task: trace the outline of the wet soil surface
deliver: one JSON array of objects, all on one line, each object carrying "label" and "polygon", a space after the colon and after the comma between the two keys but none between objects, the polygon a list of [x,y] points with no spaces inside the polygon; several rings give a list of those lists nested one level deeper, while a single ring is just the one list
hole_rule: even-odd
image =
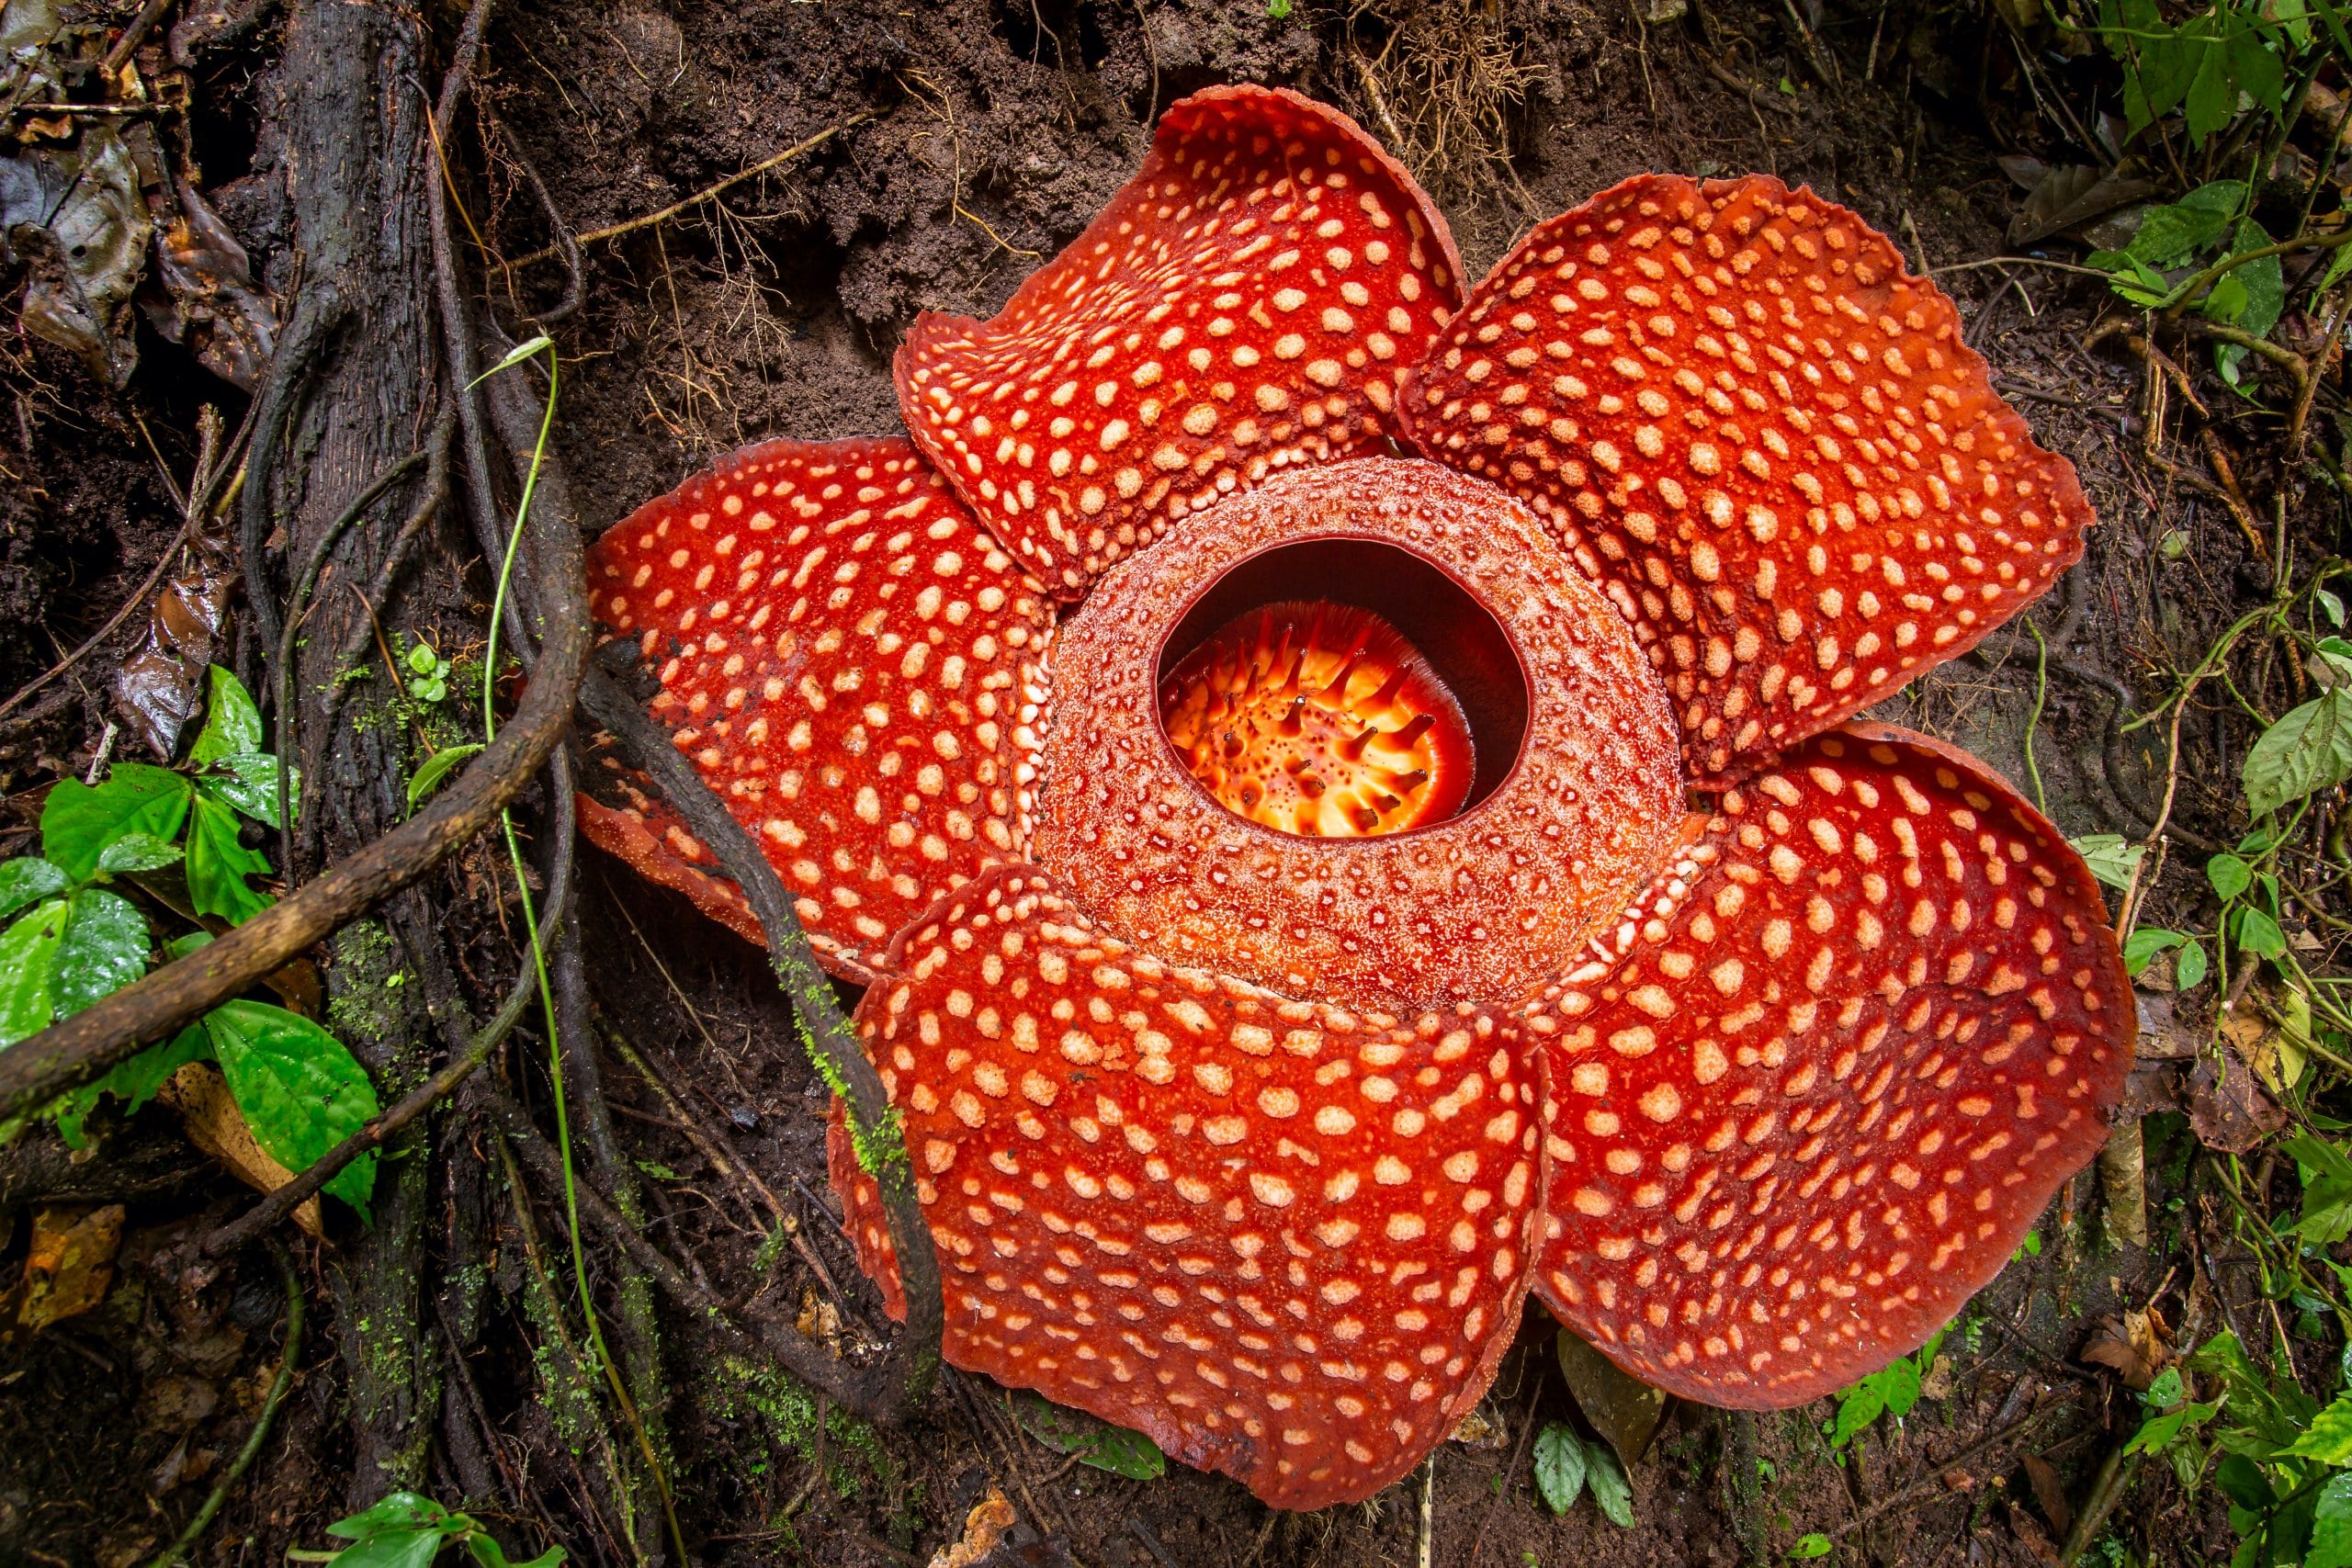
[{"label": "wet soil surface", "polygon": [[[1074,236],[1141,158],[1156,110],[1198,86],[1238,79],[1287,84],[1344,106],[1421,167],[1476,274],[1535,221],[1634,172],[1773,173],[1849,203],[1928,268],[2000,254],[2016,191],[1994,160],[2047,140],[2015,62],[1973,10],[1831,4],[1804,38],[1783,10],[1728,6],[1655,27],[1625,9],[1556,3],[1341,8],[1205,0],[975,0],[955,5],[527,1],[506,13],[491,46],[488,211],[515,311],[546,309],[564,285],[520,162],[527,158],[576,231],[623,226],[799,145],[808,151],[666,220],[588,244],[584,309],[561,330],[568,376],[555,436],[597,525],[743,441],[895,430],[889,354],[918,310],[990,314],[1031,269]],[[749,1385],[677,1366],[670,1416],[690,1533],[708,1562],[924,1562],[990,1479],[1049,1540],[997,1560],[1101,1565],[1398,1563],[1485,1564],[1729,1564],[1777,1561],[1804,1531],[1838,1532],[1840,1560],[1925,1565],[2049,1562],[2064,1507],[2137,1417],[2129,1394],[2075,1357],[2092,1323],[2181,1284],[2210,1215],[2171,1212],[2161,1139],[2149,1154],[2154,1248],[2106,1241],[2087,1173],[1947,1344],[1918,1409],[1833,1455],[1820,1429],[1830,1406],[1747,1416],[1677,1404],[1634,1476],[1634,1529],[1540,1506],[1523,1452],[1530,1424],[1575,1420],[1538,1307],[1497,1383],[1493,1446],[1445,1445],[1428,1472],[1359,1506],[1276,1517],[1227,1481],[1180,1470],[1148,1483],[1074,1467],[976,1408],[1000,1392],[950,1382],[904,1429],[810,1449],[811,1425]],[[1951,738],[2042,790],[2067,831],[2145,832],[2165,783],[2154,733],[2110,735],[2120,696],[2141,702],[2263,585],[2228,517],[2139,460],[2139,365],[2081,347],[2103,303],[2094,287],[2057,271],[1984,268],[1943,274],[2000,386],[2077,468],[2104,521],[2083,568],[2033,615],[2047,650],[2015,632],[1926,679],[1885,715]],[[108,1146],[137,1180],[51,1179],[48,1201],[123,1193],[130,1224],[106,1308],[0,1352],[0,1558],[123,1568],[174,1534],[242,1433],[275,1359],[277,1280],[260,1256],[209,1280],[153,1279],[143,1262],[168,1235],[232,1211],[236,1194],[149,1112]],[[729,1298],[791,1314],[838,1284],[847,1336],[881,1325],[821,1192],[823,1094],[753,953],[593,856],[585,903],[599,1005],[678,1097],[608,1060],[605,1085],[658,1211],[652,1233]],[[0,426],[0,692],[34,677],[98,626],[142,580],[176,525],[138,425],[184,464],[191,397],[241,401],[167,354],[118,399],[37,344],[18,344],[7,373],[16,410]],[[315,1351],[266,1460],[211,1534],[202,1562],[262,1563],[322,1540],[348,1488],[335,1363]],[[272,87],[267,33],[204,82],[207,175],[273,288],[300,285],[268,194]],[[1,852],[21,853],[47,783],[87,769],[106,732],[113,647],[84,661],[0,730]],[[527,1345],[492,1341],[466,1370],[526,1493],[561,1503],[585,1489],[563,1412],[537,1399]],[[2202,1506],[2153,1485],[2133,1495],[2116,1526],[2144,1562],[2188,1563],[2227,1555],[2227,1533]],[[2188,835],[2231,840],[2223,762],[2245,740],[2218,722],[2186,734],[2180,814]],[[27,1246],[25,1204],[0,1189],[0,1278],[12,1278]],[[2241,1257],[2209,1235],[2224,1301],[2249,1299]],[[807,1245],[762,1255],[776,1209]],[[2194,896],[2178,872],[2163,883],[2152,919]],[[2059,1506],[2033,1487],[2022,1454],[2052,1466]],[[519,1290],[513,1247],[492,1264],[494,1292]],[[580,1561],[613,1560],[594,1535],[567,1540]],[[775,1201],[712,1164],[713,1142]],[[2022,1440],[1984,1443],[2053,1404]]]}]

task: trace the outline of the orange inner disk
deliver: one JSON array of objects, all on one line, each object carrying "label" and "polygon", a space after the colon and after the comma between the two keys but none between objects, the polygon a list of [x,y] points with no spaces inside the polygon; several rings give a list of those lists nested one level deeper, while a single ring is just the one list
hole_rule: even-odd
[{"label": "orange inner disk", "polygon": [[1409,642],[1382,617],[1352,606],[1294,601],[1264,605],[1229,621],[1180,663],[1161,685],[1160,712],[1164,730],[1194,775],[1219,803],[1242,817],[1284,832],[1306,837],[1346,838],[1390,834],[1445,820],[1461,807],[1475,773],[1474,745],[1460,705]]}]

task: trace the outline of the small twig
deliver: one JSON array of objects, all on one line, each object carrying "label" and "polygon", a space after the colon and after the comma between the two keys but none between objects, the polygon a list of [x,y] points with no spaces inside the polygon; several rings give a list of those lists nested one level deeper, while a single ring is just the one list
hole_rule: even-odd
[{"label": "small twig", "polygon": [[[380,1147],[453,1091],[481,1066],[518,1022],[537,995],[535,972],[526,965],[497,1013],[474,1032],[466,1049],[414,1089],[234,1221],[224,1224],[207,1237],[200,1248],[207,1257],[225,1257],[275,1225],[363,1154]],[[560,855],[550,877],[547,898],[547,919],[560,920],[568,910],[574,862],[571,856]],[[569,840],[574,807],[567,789],[559,789],[556,811],[560,842]]]},{"label": "small twig", "polygon": [[[800,157],[851,129],[881,117],[882,110],[865,110],[851,116],[799,143],[720,180],[690,196],[656,211],[620,223],[574,235],[570,245],[575,253],[578,247],[602,243],[656,226],[758,175]],[[531,265],[566,253],[566,246],[559,243],[529,254],[508,264],[516,268]]]},{"label": "small twig", "polygon": [[2127,1462],[2123,1453],[2124,1445],[2119,1444],[2108,1453],[2061,1549],[2058,1560],[2061,1568],[2073,1568],[2100,1531],[2128,1487],[2137,1467],[2137,1455]]},{"label": "small twig", "polygon": [[1867,1507],[1828,1533],[1834,1538],[1848,1535],[1890,1514],[1901,1511],[1941,1488],[1943,1475],[1984,1453],[2019,1436],[2050,1414],[2069,1407],[2072,1394],[2064,1394],[1944,1458],[1928,1461],[1928,1474]]},{"label": "small twig", "polygon": [[170,7],[175,0],[148,0],[110,49],[102,62],[101,74],[107,79],[114,78],[153,27]]},{"label": "small twig", "polygon": [[274,1242],[270,1249],[285,1287],[287,1303],[283,1346],[277,1370],[245,1442],[198,1510],[172,1544],[150,1561],[146,1568],[167,1568],[187,1559],[222,1508],[231,1492],[254,1461],[290,1389],[303,1340],[304,1303],[300,1277],[290,1254]]},{"label": "small twig", "polygon": [[1536,1418],[1544,1381],[1539,1370],[1529,1396],[1528,1409],[1504,1472],[1503,1485],[1489,1501],[1473,1538],[1471,1548],[1464,1562],[1464,1568],[1476,1568],[1488,1529],[1518,1477],[1537,1423]]},{"label": "small twig", "polygon": [[192,516],[184,523],[144,581],[97,631],[44,672],[0,703],[0,717],[5,717],[36,693],[75,666],[106,641],[133,610],[146,602],[195,529],[195,520]]}]

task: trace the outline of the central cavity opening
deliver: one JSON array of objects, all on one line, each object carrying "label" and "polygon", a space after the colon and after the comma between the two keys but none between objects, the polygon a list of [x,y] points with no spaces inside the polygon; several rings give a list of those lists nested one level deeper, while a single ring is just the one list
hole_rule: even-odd
[{"label": "central cavity opening", "polygon": [[1458,816],[1488,795],[1514,764],[1525,735],[1530,697],[1524,671],[1499,623],[1451,575],[1407,550],[1373,541],[1339,537],[1289,544],[1238,563],[1193,604],[1164,642],[1156,671],[1160,724],[1171,746],[1210,795],[1237,815],[1288,834],[1329,838],[1374,837],[1429,827]]}]

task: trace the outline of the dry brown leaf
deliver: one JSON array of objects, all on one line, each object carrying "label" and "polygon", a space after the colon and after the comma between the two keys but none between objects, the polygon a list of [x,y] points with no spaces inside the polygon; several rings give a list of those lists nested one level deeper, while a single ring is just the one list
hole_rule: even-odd
[{"label": "dry brown leaf", "polygon": [[2022,1461],[2037,1502],[2053,1531],[2063,1537],[2072,1523],[2072,1510],[2053,1466],[2039,1455],[2027,1454]]},{"label": "dry brown leaf", "polygon": [[200,707],[203,679],[221,637],[231,593],[238,579],[227,540],[200,529],[192,532],[175,573],[161,589],[141,643],[120,665],[114,685],[115,705],[132,732],[162,760],[175,756],[180,736]]},{"label": "dry brown leaf", "polygon": [[116,1203],[94,1210],[46,1209],[35,1213],[31,1243],[20,1283],[9,1293],[15,1304],[13,1325],[29,1334],[92,1310],[103,1301],[112,1279],[112,1263],[119,1244],[126,1210]]},{"label": "dry brown leaf", "polygon": [[1001,1489],[991,1483],[985,1496],[969,1511],[960,1540],[938,1551],[930,1560],[929,1568],[973,1568],[989,1555],[1015,1521],[1015,1514]]},{"label": "dry brown leaf", "polygon": [[2210,1148],[2231,1154],[2245,1154],[2286,1124],[2286,1114],[2259,1089],[2252,1068],[2233,1054],[2224,1054],[2218,1063],[2211,1058],[2199,1061],[2191,1076],[2190,1121],[2199,1140]]},{"label": "dry brown leaf", "polygon": [[2092,1332],[2078,1358],[2085,1362],[2108,1366],[2133,1391],[2145,1391],[2173,1358],[2166,1327],[2161,1316],[2153,1311],[2129,1310],[2120,1316],[2107,1315]]},{"label": "dry brown leaf", "polygon": [[[262,1149],[253,1137],[218,1068],[208,1063],[192,1063],[179,1069],[156,1095],[159,1100],[179,1111],[191,1144],[219,1160],[249,1185],[266,1194],[292,1180],[294,1174]],[[324,1230],[319,1201],[314,1195],[295,1208],[294,1216],[305,1233],[323,1239]]]}]

